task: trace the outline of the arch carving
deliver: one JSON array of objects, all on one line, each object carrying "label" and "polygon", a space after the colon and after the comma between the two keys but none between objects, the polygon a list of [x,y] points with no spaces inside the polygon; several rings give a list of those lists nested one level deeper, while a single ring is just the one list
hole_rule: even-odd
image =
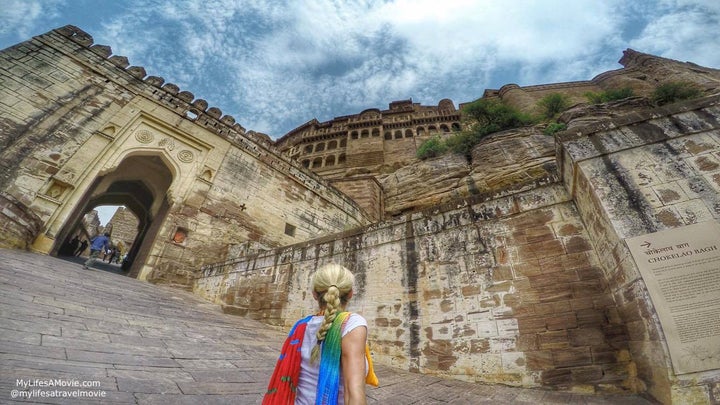
[{"label": "arch carving", "polygon": [[193,162],[194,158],[194,154],[189,150],[185,149],[178,152],[177,155],[178,160],[179,160],[184,163],[189,163]]},{"label": "arch carving", "polygon": [[142,129],[135,132],[135,137],[137,141],[144,144],[148,144],[154,141],[154,136],[151,132],[147,130]]}]

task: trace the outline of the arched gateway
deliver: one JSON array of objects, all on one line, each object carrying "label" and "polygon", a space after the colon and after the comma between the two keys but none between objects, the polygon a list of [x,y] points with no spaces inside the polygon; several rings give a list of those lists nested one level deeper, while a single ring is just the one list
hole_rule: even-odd
[{"label": "arched gateway", "polygon": [[51,253],[56,255],[62,244],[79,225],[85,213],[100,205],[123,205],[133,212],[139,221],[136,238],[128,254],[127,265],[123,268],[128,271],[130,276],[137,277],[142,264],[146,261],[151,243],[146,243],[154,240],[170,206],[167,196],[167,192],[173,180],[173,173],[167,166],[160,155],[137,155],[128,157],[113,171],[103,176],[98,177],[79,200],[56,239]]}]

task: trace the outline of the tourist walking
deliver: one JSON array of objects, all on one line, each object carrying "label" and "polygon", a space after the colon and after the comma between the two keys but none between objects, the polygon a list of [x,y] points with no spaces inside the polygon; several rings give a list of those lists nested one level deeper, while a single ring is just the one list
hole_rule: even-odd
[{"label": "tourist walking", "polygon": [[106,251],[110,245],[109,233],[103,233],[105,234],[95,236],[90,243],[90,255],[89,259],[85,262],[83,268],[87,269],[96,262],[100,255],[100,253]]},{"label": "tourist walking", "polygon": [[355,404],[366,405],[365,384],[378,385],[367,344],[367,321],[361,315],[343,311],[353,294],[354,275],[344,267],[336,264],[328,264],[317,270],[312,279],[312,293],[319,306],[319,312],[300,320],[293,326],[283,347],[263,401],[263,405],[288,404]]},{"label": "tourist walking", "polygon": [[84,252],[88,245],[88,243],[87,239],[83,239],[80,245],[74,254],[76,255],[74,256],[79,256]]}]

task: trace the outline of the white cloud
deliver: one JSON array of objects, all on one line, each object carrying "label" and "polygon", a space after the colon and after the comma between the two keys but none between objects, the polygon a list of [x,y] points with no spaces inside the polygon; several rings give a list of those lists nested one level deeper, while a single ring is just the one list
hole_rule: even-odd
[{"label": "white cloud", "polygon": [[[144,66],[149,74],[162,76],[233,116],[244,127],[278,136],[314,117],[323,120],[373,107],[385,108],[390,101],[412,97],[418,103],[433,104],[445,97],[458,103],[479,97],[486,88],[495,88],[511,82],[524,85],[588,79],[601,72],[619,67],[617,61],[626,47],[718,67],[720,63],[717,41],[712,37],[718,25],[719,2],[683,0],[645,0],[636,2],[579,0],[571,2],[561,0],[500,2],[492,0],[381,0],[290,2],[270,2],[259,0],[130,0],[114,15],[105,16],[99,33],[88,30],[98,42],[112,46],[115,53],[129,57],[130,64]],[[48,3],[8,0],[19,9]],[[24,12],[29,16],[38,15],[32,8]]]},{"label": "white cloud", "polygon": [[692,1],[682,1],[683,7],[679,9],[673,9],[648,24],[637,39],[632,42],[632,47],[638,50],[683,61],[689,61],[709,67],[720,67],[720,44],[717,39],[717,34],[720,27],[720,3],[716,2],[709,3]]},{"label": "white cloud", "polygon": [[36,33],[33,31],[38,21],[42,18],[49,18],[57,15],[59,6],[63,4],[63,0],[3,0],[2,8],[0,11],[0,35],[7,34],[13,34],[18,38],[23,40]]}]

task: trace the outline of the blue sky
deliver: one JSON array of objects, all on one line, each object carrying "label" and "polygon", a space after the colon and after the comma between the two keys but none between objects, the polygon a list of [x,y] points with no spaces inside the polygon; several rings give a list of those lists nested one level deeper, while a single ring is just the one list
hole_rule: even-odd
[{"label": "blue sky", "polygon": [[372,108],[386,108],[390,101],[410,98],[424,104],[434,104],[447,97],[458,103],[479,98],[485,89],[512,83],[527,85],[589,79],[607,70],[616,69],[623,50],[627,48],[711,67],[720,67],[720,2],[716,0],[681,0],[633,1],[624,0],[510,1],[482,0],[288,1],[216,0],[2,0],[0,11],[0,49],[66,24],[77,25],[93,36],[96,43],[111,46],[114,54],[128,57],[132,65],[144,66],[149,75],[161,76],[234,117],[242,126],[277,138],[314,117],[322,121]]}]

